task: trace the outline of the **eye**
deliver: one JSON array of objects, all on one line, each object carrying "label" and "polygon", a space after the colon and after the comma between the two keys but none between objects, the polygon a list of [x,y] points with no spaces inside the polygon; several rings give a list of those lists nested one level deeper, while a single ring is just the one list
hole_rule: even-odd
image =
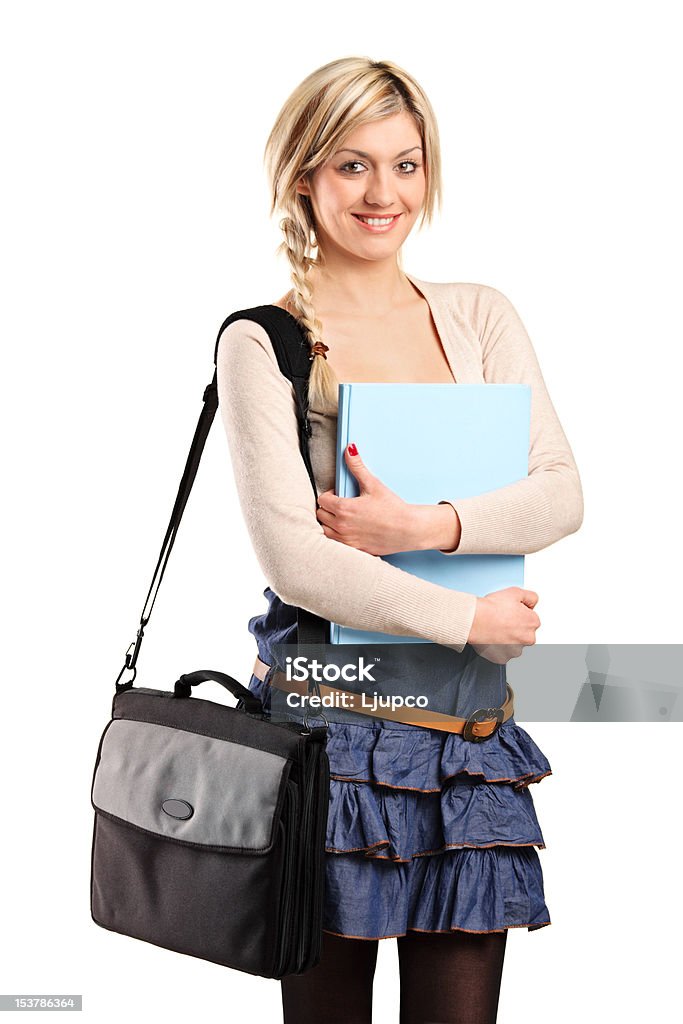
[{"label": "eye", "polygon": [[[346,169],[350,167],[357,166],[363,167],[364,165],[359,161],[349,161],[340,167],[340,171],[346,171]],[[360,172],[353,171],[349,171],[350,174],[356,174]]]},{"label": "eye", "polygon": [[420,166],[419,162],[407,160],[402,162],[397,166],[401,167],[409,165],[413,168],[408,171],[403,171],[400,173],[408,175],[413,174]]}]

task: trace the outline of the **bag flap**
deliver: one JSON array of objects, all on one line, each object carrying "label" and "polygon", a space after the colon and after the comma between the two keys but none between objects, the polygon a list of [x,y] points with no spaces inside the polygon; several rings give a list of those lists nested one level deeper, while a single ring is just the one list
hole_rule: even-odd
[{"label": "bag flap", "polygon": [[91,799],[94,809],[151,832],[180,841],[240,852],[263,853],[273,844],[282,799],[281,794],[289,776],[290,760],[283,756],[230,741],[155,723],[117,718],[110,721],[103,735],[94,775]]}]

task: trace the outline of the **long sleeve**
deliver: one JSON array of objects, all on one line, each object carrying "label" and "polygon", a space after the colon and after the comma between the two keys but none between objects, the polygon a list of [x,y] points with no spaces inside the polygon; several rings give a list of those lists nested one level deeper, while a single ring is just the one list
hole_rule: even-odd
[{"label": "long sleeve", "polygon": [[316,515],[316,499],[300,452],[294,392],[291,383],[282,376],[266,330],[251,320],[234,320],[223,332],[218,349],[217,374],[219,408],[225,428],[241,510],[258,562],[271,588],[285,603],[303,608],[329,620],[352,628],[422,638],[462,651],[467,641],[476,609],[476,595],[449,589],[412,575],[375,556],[326,537]]},{"label": "long sleeve", "polygon": [[578,470],[570,447],[548,393],[534,349],[521,319],[508,299],[499,291],[488,286],[479,286],[479,299],[474,316],[480,340],[484,378],[487,383],[523,383],[531,386],[530,439],[528,477],[501,488],[477,496],[443,499],[456,510],[461,522],[461,539],[456,549],[441,552],[446,555],[479,554],[527,554],[537,551],[578,530],[583,520],[583,495]]}]

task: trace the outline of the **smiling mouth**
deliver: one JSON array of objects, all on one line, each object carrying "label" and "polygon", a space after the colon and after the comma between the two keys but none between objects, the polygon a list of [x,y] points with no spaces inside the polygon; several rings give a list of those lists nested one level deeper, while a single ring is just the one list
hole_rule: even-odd
[{"label": "smiling mouth", "polygon": [[387,229],[395,224],[401,214],[392,215],[381,217],[364,215],[353,213],[352,216],[366,227],[377,229]]},{"label": "smiling mouth", "polygon": [[388,223],[400,216],[401,214],[380,216],[374,215],[364,215],[353,213],[352,216],[365,222],[377,221],[381,223]]}]

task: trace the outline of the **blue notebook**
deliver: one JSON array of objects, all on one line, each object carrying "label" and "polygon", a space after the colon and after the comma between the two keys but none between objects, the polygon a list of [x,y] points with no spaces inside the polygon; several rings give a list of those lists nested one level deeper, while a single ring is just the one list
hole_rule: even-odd
[{"label": "blue notebook", "polygon": [[[353,440],[367,468],[405,500],[412,503],[435,504],[442,500],[473,496],[511,484],[527,476],[530,433],[531,387],[522,384],[392,383],[342,383],[339,387],[335,492],[342,497],[356,497],[359,493],[357,482],[346,466],[343,449]],[[445,555],[437,550],[402,552],[382,556],[388,563],[442,586],[480,596],[511,586],[524,586],[524,555]],[[331,644],[426,643],[423,639],[354,629],[332,622],[330,640]]]}]

